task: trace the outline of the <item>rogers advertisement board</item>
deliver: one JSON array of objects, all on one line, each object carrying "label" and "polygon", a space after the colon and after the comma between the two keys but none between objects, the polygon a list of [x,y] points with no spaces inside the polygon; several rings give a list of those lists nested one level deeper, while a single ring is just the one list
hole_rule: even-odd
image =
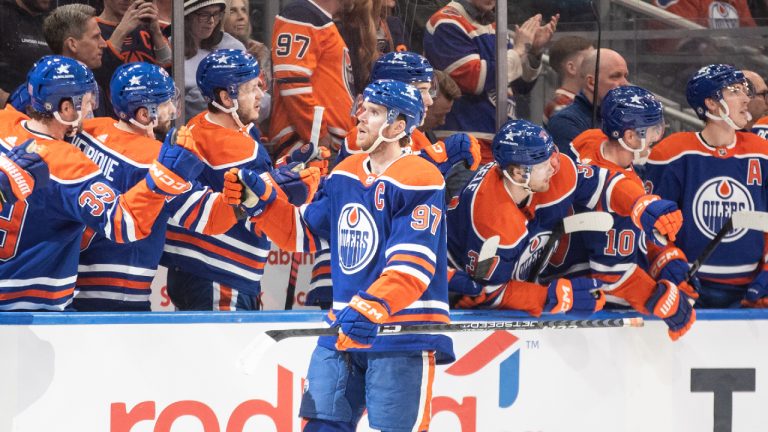
[{"label": "rogers advertisement board", "polygon": [[[316,326],[320,315],[314,312],[246,314],[138,314],[133,316],[81,314],[7,314],[0,317],[0,342],[4,348],[0,361],[4,390],[0,395],[0,430],[18,432],[63,431],[154,432],[300,432],[301,422],[296,416],[304,377],[315,338],[292,338],[276,345],[254,375],[244,375],[235,364],[254,335],[267,329]],[[765,430],[764,412],[768,389],[768,313],[754,312],[744,320],[723,320],[722,314],[702,312],[692,331],[678,342],[668,341],[664,324],[658,321],[647,322],[645,328],[558,330],[454,334],[458,362],[439,368],[434,391],[432,431],[452,432],[659,431],[726,431],[743,432]],[[457,320],[476,320],[480,314],[457,314]],[[364,420],[358,431],[369,431]],[[253,322],[258,319],[283,322]]]}]

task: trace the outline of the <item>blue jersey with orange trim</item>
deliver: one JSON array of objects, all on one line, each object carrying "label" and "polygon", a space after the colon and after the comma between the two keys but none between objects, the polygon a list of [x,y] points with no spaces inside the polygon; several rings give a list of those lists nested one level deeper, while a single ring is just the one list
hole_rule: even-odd
[{"label": "blue jersey with orange trim", "polygon": [[[692,260],[699,256],[704,248],[726,222],[734,211],[747,210],[768,211],[768,199],[766,191],[766,177],[768,173],[768,153],[765,140],[749,132],[736,132],[736,139],[731,145],[716,148],[708,145],[700,133],[682,132],[667,137],[654,147],[646,166],[646,183],[653,193],[677,203],[682,212],[685,223],[677,236],[676,245]],[[698,276],[703,279],[725,284],[742,285],[749,283],[764,261],[765,245],[762,232],[750,230],[737,230],[726,235],[714,254],[700,268]]]},{"label": "blue jersey with orange trim", "polygon": [[[620,200],[629,187],[622,179],[599,167],[574,163],[571,159],[563,154],[558,154],[560,169],[550,180],[550,188],[545,192],[534,193],[524,205],[518,205],[511,198],[504,184],[502,173],[495,162],[482,166],[461,193],[458,203],[454,203],[448,210],[449,235],[448,240],[449,257],[454,267],[472,274],[482,245],[490,236],[499,235],[500,241],[497,253],[498,258],[484,278],[491,285],[502,284],[510,280],[527,281],[531,268],[537,261],[552,231],[563,218],[573,213],[573,206],[591,210],[609,209],[612,201]],[[583,265],[576,254],[568,253],[572,240],[568,234],[560,238],[560,242],[541,278],[545,280],[552,275],[570,274],[580,269]],[[628,216],[631,206],[625,204],[614,211]]]},{"label": "blue jersey with orange trim", "polygon": [[11,125],[1,124],[0,141],[4,152],[30,138],[47,147],[48,151],[44,158],[50,169],[50,181],[47,187],[31,195],[27,201],[4,207],[0,213],[0,226],[4,239],[0,254],[0,310],[64,310],[71,302],[77,276],[79,249],[84,227],[90,227],[112,241],[127,242],[139,240],[149,235],[152,225],[164,206],[165,196],[150,191],[144,180],[124,193],[104,176],[96,165],[72,144],[29,130],[26,119]]},{"label": "blue jersey with orange trim", "polygon": [[[255,222],[283,249],[313,251],[329,245],[331,252],[331,277],[333,281],[333,307],[328,317],[330,322],[358,291],[363,290],[386,301],[392,312],[389,322],[403,325],[425,323],[449,323],[449,311],[447,299],[446,234],[444,207],[444,181],[436,167],[418,156],[404,154],[394,161],[378,176],[370,172],[368,154],[357,154],[349,157],[338,165],[326,180],[322,194],[306,207],[295,208],[282,201],[273,202]],[[439,363],[450,362],[454,357],[451,339],[443,335],[399,335],[376,338],[370,351],[435,350]],[[336,337],[321,337],[318,344],[334,350]],[[293,219],[293,226],[286,233],[285,221]]]},{"label": "blue jersey with orange trim", "polygon": [[[198,232],[222,232],[233,225],[236,221],[233,209],[219,199],[220,195],[196,183],[190,191],[168,200],[163,213],[156,220],[148,237],[142,240],[126,244],[115,243],[88,229],[84,235],[78,271],[77,290],[73,305],[76,310],[150,310],[150,287],[162,254],[168,218],[173,217],[177,224],[191,227]],[[111,118],[99,118],[85,121],[83,130],[71,142],[98,165],[103,175],[121,190],[128,190],[146,176],[149,167],[160,151],[161,143],[153,138],[124,131],[115,126],[117,121]]]},{"label": "blue jersey with orange trim", "polygon": [[[618,281],[627,272],[633,270],[635,265],[639,265],[643,270],[648,268],[647,252],[644,234],[632,221],[630,217],[623,216],[613,213],[613,227],[607,232],[577,232],[572,236],[574,244],[579,244],[584,248],[583,252],[588,260],[592,277],[611,283]],[[607,170],[614,176],[622,176],[634,182],[639,186],[643,188],[643,182],[632,167],[624,168],[605,158],[602,151],[602,145],[609,138],[599,129],[590,129],[577,136],[571,143],[572,149],[579,162],[600,167]],[[626,304],[609,295],[608,300],[614,302]],[[576,212],[585,211],[581,206],[576,206]],[[580,252],[572,249],[573,254]]]},{"label": "blue jersey with orange trim", "polygon": [[[462,91],[462,97],[456,100],[441,129],[446,132],[438,133],[439,138],[457,132],[471,132],[476,138],[491,142],[496,129],[495,87],[496,53],[496,23],[482,24],[471,17],[460,2],[452,1],[428,19],[424,35],[424,54],[436,69],[443,70],[454,79]],[[526,58],[521,60],[516,53],[508,55],[510,66],[516,70],[510,72],[517,74],[527,81],[532,81],[538,74],[538,69],[531,68]],[[510,101],[508,118],[514,118],[514,101]],[[508,50],[512,49],[512,42],[508,41],[507,46]]]},{"label": "blue jersey with orange trim", "polygon": [[[161,262],[165,266],[174,267],[208,280],[215,281],[250,295],[257,295],[260,291],[260,282],[269,252],[271,243],[264,235],[256,233],[255,229],[249,221],[237,223],[224,234],[214,235],[200,234],[186,224],[182,225],[171,219],[168,224],[164,253]],[[188,127],[195,141],[199,157],[206,166],[197,181],[214,190],[222,190],[224,182],[224,173],[234,167],[264,172],[271,168],[271,161],[264,147],[246,132],[225,128],[210,121],[207,110],[189,120]]]},{"label": "blue jersey with orange trim", "polygon": [[751,128],[751,132],[756,134],[760,137],[764,139],[768,139],[768,116],[764,116],[757,120]]}]

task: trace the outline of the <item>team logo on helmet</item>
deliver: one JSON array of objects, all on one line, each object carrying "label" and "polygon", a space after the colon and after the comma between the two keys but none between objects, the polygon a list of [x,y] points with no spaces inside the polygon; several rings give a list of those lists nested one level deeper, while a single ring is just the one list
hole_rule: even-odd
[{"label": "team logo on helmet", "polygon": [[378,233],[375,221],[367,209],[358,203],[350,203],[343,207],[339,216],[337,243],[339,264],[344,274],[353,274],[365,268],[372,260],[378,249]]},{"label": "team logo on helmet", "polygon": [[[721,176],[708,180],[696,192],[693,203],[693,215],[696,226],[707,238],[714,238],[733,212],[747,210],[755,210],[752,198],[746,187],[730,177]],[[729,231],[722,242],[733,242],[746,235],[747,229]]]}]

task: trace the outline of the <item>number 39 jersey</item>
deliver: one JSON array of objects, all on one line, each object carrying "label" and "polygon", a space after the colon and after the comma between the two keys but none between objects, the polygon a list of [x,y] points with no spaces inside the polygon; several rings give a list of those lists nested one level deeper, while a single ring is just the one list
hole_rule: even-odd
[{"label": "number 39 jersey", "polygon": [[[684,132],[671,135],[655,146],[646,165],[647,186],[652,187],[654,193],[677,203],[682,212],[685,223],[677,236],[676,244],[692,260],[699,256],[704,248],[726,222],[733,212],[743,210],[768,211],[768,195],[765,190],[768,171],[768,154],[765,140],[750,132],[736,132],[736,139],[731,145],[717,148],[708,145],[699,133]],[[741,285],[747,284],[764,261],[765,245],[763,232],[742,229],[733,231],[726,235],[716,251],[700,269],[698,274],[700,278],[726,284]]]},{"label": "number 39 jersey", "polygon": [[30,138],[34,138],[49,151],[44,158],[49,167],[50,181],[45,188],[35,192],[24,202],[18,202],[11,206],[5,206],[0,213],[0,235],[2,242],[0,249],[0,310],[62,310],[71,302],[77,274],[80,242],[84,228],[88,226],[113,241],[122,242],[135,241],[146,237],[164,205],[165,196],[149,190],[144,180],[125,193],[120,193],[100,171],[98,166],[72,145],[32,131],[27,127],[26,120],[17,121],[23,114],[5,109],[0,112],[0,146],[4,152]]}]

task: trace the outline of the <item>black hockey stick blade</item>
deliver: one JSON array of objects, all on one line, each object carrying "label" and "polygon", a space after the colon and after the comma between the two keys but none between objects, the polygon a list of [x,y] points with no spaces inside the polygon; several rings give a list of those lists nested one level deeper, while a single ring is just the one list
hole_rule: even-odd
[{"label": "black hockey stick blade", "polygon": [[706,262],[718,246],[729,232],[735,229],[745,229],[768,232],[768,212],[752,211],[738,211],[733,213],[729,219],[718,232],[714,238],[707,244],[696,260],[692,263],[684,281],[687,282],[699,271],[701,266]]},{"label": "black hockey stick blade", "polygon": [[[610,328],[633,327],[644,327],[643,317],[626,318],[595,319],[575,320],[521,320],[499,321],[471,321],[446,324],[398,325],[381,325],[378,332],[379,336],[420,333],[444,333],[506,330],[511,331],[553,329]],[[243,352],[238,360],[238,366],[244,373],[251,375],[258,367],[260,362],[274,345],[287,338],[304,337],[337,336],[339,327],[319,328],[280,329],[270,330],[259,334]]]},{"label": "black hockey stick blade", "polygon": [[472,276],[474,279],[481,280],[486,279],[490,276],[489,274],[492,266],[496,259],[496,254],[501,236],[496,235],[487,238],[481,247],[478,256],[478,261],[475,267],[475,270]]},{"label": "black hockey stick blade", "polygon": [[607,232],[613,225],[613,218],[609,213],[603,212],[585,212],[566,217],[554,229],[546,243],[537,262],[532,266],[527,278],[527,282],[536,282],[540,274],[545,268],[554,252],[557,242],[563,234],[568,234],[581,231],[602,231]]}]

